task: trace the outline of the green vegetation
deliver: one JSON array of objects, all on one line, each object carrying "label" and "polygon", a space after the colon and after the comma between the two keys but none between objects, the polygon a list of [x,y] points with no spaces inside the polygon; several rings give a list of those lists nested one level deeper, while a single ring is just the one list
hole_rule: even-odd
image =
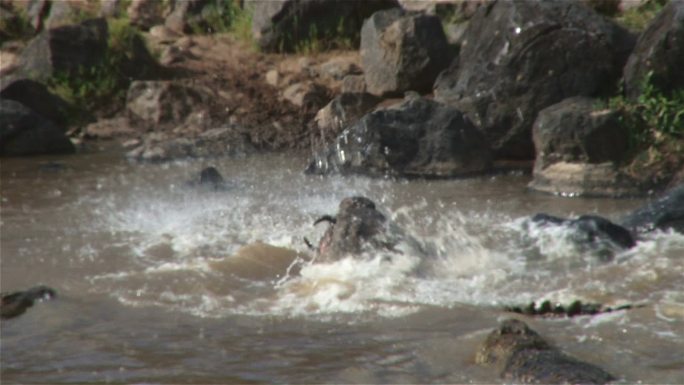
[{"label": "green vegetation", "polygon": [[616,17],[616,21],[630,30],[637,32],[643,31],[651,20],[668,4],[670,0],[645,0],[640,6],[629,9]]},{"label": "green vegetation", "polygon": [[242,8],[233,0],[214,0],[204,7],[201,12],[201,20],[191,21],[190,26],[193,32],[197,34],[224,33],[230,33],[244,41],[251,41],[251,13],[247,10]]},{"label": "green vegetation", "polygon": [[621,95],[610,99],[607,104],[609,108],[621,111],[621,120],[630,133],[632,147],[636,149],[647,147],[663,140],[674,139],[684,139],[684,90],[678,89],[667,95],[662,92],[653,85],[651,81],[652,73],[648,73],[643,82],[641,95],[633,101]]},{"label": "green vegetation", "polygon": [[3,8],[0,8],[2,15],[0,15],[0,45],[1,45],[8,41],[19,40],[27,40],[34,35],[35,31],[28,18],[23,10],[18,10],[10,11]]},{"label": "green vegetation", "polygon": [[669,179],[684,166],[684,90],[678,89],[669,94],[664,93],[653,85],[650,73],[644,80],[641,95],[635,100],[630,100],[623,96],[617,96],[608,100],[607,107],[621,112],[621,121],[629,132],[630,144],[632,156],[626,161],[625,170],[636,179],[652,185],[668,183]]},{"label": "green vegetation", "polygon": [[108,19],[109,38],[107,51],[99,65],[88,68],[82,68],[75,73],[64,73],[56,74],[46,82],[51,90],[74,106],[74,110],[68,112],[71,124],[79,124],[86,120],[91,112],[119,107],[125,102],[126,92],[131,81],[131,75],[134,71],[136,78],[148,78],[155,69],[150,65],[151,61],[146,61],[140,55],[144,51],[144,44],[138,30],[131,26],[127,19]]}]

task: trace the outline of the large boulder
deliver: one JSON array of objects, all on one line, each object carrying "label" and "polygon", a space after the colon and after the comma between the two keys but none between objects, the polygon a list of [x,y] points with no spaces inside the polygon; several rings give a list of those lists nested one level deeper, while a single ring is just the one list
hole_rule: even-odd
[{"label": "large boulder", "polygon": [[[586,195],[614,195],[617,173],[595,173],[592,165],[609,164],[616,170],[620,162],[626,158],[629,150],[629,132],[620,122],[619,112],[611,110],[597,108],[598,100],[584,97],[573,97],[543,109],[539,114],[533,125],[533,139],[536,151],[536,157],[534,169],[534,179],[529,186],[533,189],[547,192]],[[568,178],[568,174],[549,172],[559,163],[586,165],[579,172],[593,173],[594,178]],[[608,187],[608,191],[602,191],[603,187]],[[598,177],[607,177],[599,181]]]},{"label": "large boulder", "polygon": [[19,71],[22,76],[37,80],[46,80],[53,75],[78,76],[80,71],[97,65],[102,62],[108,47],[108,28],[105,20],[101,18],[86,20],[80,24],[63,26],[43,31],[31,41],[23,52],[20,59],[21,67]]},{"label": "large boulder", "polygon": [[655,201],[650,202],[629,214],[622,221],[622,225],[636,232],[642,232],[651,231],[655,229],[667,230],[672,229],[684,234],[684,184],[680,184]]},{"label": "large boulder", "polygon": [[624,69],[625,92],[631,98],[637,98],[641,93],[644,80],[648,74],[652,73],[650,81],[658,88],[666,92],[684,88],[684,27],[684,1],[671,1],[650,23],[640,36]]},{"label": "large boulder", "polygon": [[447,40],[438,17],[419,13],[410,13],[398,8],[376,12],[364,22],[361,32],[360,54],[368,92],[378,95],[400,94],[410,90],[422,92],[430,91],[435,79],[440,71],[447,67],[451,58]]},{"label": "large boulder", "polygon": [[364,20],[378,10],[397,7],[398,3],[394,0],[357,1],[339,0],[289,0],[277,1],[245,0],[245,6],[252,12],[252,31],[254,39],[263,51],[290,51],[294,50],[303,43],[314,38],[320,38],[329,40],[338,39],[350,39],[354,44],[358,43],[360,30]]},{"label": "large boulder", "polygon": [[16,101],[0,99],[0,156],[16,156],[63,153],[73,153],[75,149],[72,143],[66,136],[62,130],[48,120]]},{"label": "large boulder", "polygon": [[567,355],[552,345],[523,322],[515,319],[508,319],[489,334],[478,350],[475,359],[478,364],[492,367],[497,370],[503,379],[517,383],[578,384],[603,384],[616,380],[614,376],[597,366],[577,359]]},{"label": "large boulder", "polygon": [[464,36],[458,60],[440,74],[434,86],[437,99],[463,110],[473,122],[485,131],[499,158],[514,158],[531,159],[534,155],[531,131],[532,125],[539,111],[568,97],[582,95],[593,96],[613,91],[635,39],[624,29],[578,2],[566,1],[499,1],[479,8],[470,21]]},{"label": "large boulder", "polygon": [[61,128],[65,128],[67,124],[68,113],[73,107],[60,97],[51,93],[44,84],[26,78],[8,77],[0,81],[0,98],[4,99],[17,101],[32,110]]},{"label": "large boulder", "polygon": [[306,172],[321,174],[337,172],[344,173],[355,173],[378,176],[452,177],[483,172],[489,169],[491,162],[490,151],[483,134],[460,111],[434,101],[422,98],[413,98],[394,108],[375,111],[368,114],[340,134],[334,143],[314,156]]}]

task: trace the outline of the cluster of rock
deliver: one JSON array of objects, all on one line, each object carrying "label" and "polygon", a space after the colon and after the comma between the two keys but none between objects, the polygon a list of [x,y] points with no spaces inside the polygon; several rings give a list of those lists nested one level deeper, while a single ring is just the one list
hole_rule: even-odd
[{"label": "cluster of rock", "polygon": [[[622,125],[620,112],[599,107],[602,100],[617,93],[620,81],[628,98],[637,98],[647,74],[664,93],[684,87],[681,71],[684,48],[684,3],[672,0],[639,37],[589,7],[585,1],[541,2],[517,1],[481,1],[450,5],[462,15],[458,23],[447,25],[438,15],[444,4],[389,0],[366,2],[335,0],[278,1],[246,1],[244,5],[253,15],[252,31],[255,42],[266,52],[295,50],[313,39],[346,39],[359,42],[358,56],[337,57],[319,65],[298,58],[294,70],[285,59],[262,77],[285,103],[301,110],[310,121],[304,128],[273,123],[270,136],[289,130],[316,149],[307,170],[318,175],[336,172],[407,177],[450,177],[489,172],[498,160],[534,160],[532,189],[566,195],[626,196],[642,194],[652,186],[626,173],[623,166],[633,157],[628,130]],[[179,140],[200,146],[199,134],[206,130],[223,129],[234,142],[225,153],[244,153],[252,142],[242,135],[251,128],[216,122],[216,116],[205,108],[210,100],[221,104],[223,96],[217,86],[198,86],[187,80],[159,81],[134,82],[128,93],[125,120],[104,121],[87,130],[98,137],[135,131],[154,134],[132,153],[135,158],[154,160],[207,154],[204,150],[192,151],[184,144],[159,144]],[[14,75],[34,80],[61,71],[91,66],[106,47],[106,24],[100,19],[55,27],[67,12],[63,2],[45,0],[32,2],[28,14],[36,30],[43,30],[22,53],[20,70]],[[149,39],[162,48],[161,61],[168,66],[190,52],[182,35],[201,25],[215,4],[207,0],[172,1],[132,0],[125,11],[133,24],[149,32]],[[100,12],[104,15],[122,14],[124,1],[103,0]],[[22,130],[15,123],[3,138]],[[3,154],[18,154],[22,151],[4,150]],[[54,122],[32,106],[25,106]],[[28,153],[44,152],[53,149],[43,148]],[[403,102],[391,99],[408,95]],[[36,55],[45,55],[45,59],[33,60]],[[3,91],[12,82],[3,81]]]},{"label": "cluster of rock", "polygon": [[[447,108],[466,118],[486,139],[481,153],[491,153],[493,159],[535,159],[532,189],[566,195],[622,196],[643,194],[650,185],[640,184],[620,169],[630,157],[630,133],[621,122],[620,112],[601,108],[601,100],[616,94],[619,81],[624,81],[627,96],[636,97],[647,73],[652,72],[658,87],[665,92],[682,87],[680,68],[684,38],[680,38],[684,20],[684,3],[669,3],[639,37],[580,2],[515,2],[493,1],[482,4],[473,14],[458,41],[460,49],[457,55],[449,58],[450,47],[437,18],[400,9],[378,11],[362,27],[360,54],[366,92],[383,98],[411,91],[424,93],[434,92],[435,114]],[[355,122],[350,121],[335,141],[312,157],[308,171],[318,173],[343,172],[432,177],[438,175],[429,161],[422,167],[397,170],[391,157],[396,153],[413,152],[425,142],[413,134],[415,121],[430,121],[425,130],[433,128],[432,119],[412,103],[392,107],[402,113],[372,112]],[[384,159],[378,160],[378,143],[389,126],[395,138]],[[463,145],[450,148],[450,158],[470,158],[475,150],[464,140]],[[431,137],[435,142],[451,142],[448,130]],[[443,176],[460,175],[446,171]],[[478,171],[488,171],[491,163]],[[470,153],[453,154],[467,149]],[[404,120],[394,118],[403,113]]]}]

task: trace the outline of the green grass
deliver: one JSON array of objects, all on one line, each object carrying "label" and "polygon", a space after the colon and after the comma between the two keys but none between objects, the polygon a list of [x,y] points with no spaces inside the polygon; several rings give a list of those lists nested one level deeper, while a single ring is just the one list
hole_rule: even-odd
[{"label": "green grass", "polygon": [[630,100],[622,95],[611,98],[608,102],[608,107],[621,112],[621,118],[622,122],[630,134],[630,143],[634,149],[644,148],[669,138],[684,139],[684,90],[679,89],[667,94],[663,93],[651,83],[652,72],[643,79],[642,92],[636,100]]},{"label": "green grass", "polygon": [[194,33],[199,34],[224,33],[230,33],[245,41],[251,40],[251,13],[247,10],[242,8],[233,0],[213,0],[202,9],[202,21],[191,23],[190,27]]},{"label": "green grass", "polygon": [[618,15],[615,19],[618,23],[630,30],[636,32],[643,32],[650,21],[654,19],[659,12],[668,4],[670,0],[646,0],[642,5],[630,9]]},{"label": "green grass", "polygon": [[13,15],[8,12],[4,8],[0,8],[2,13],[6,13],[0,19],[0,46],[6,42],[16,40],[20,40],[24,41],[30,39],[36,33],[23,10],[16,10]]},{"label": "green grass", "polygon": [[635,100],[631,100],[621,95],[611,98],[603,105],[620,112],[620,121],[629,134],[630,153],[622,167],[624,171],[640,184],[649,188],[655,188],[666,185],[676,173],[684,167],[684,90],[680,89],[667,94],[656,88],[651,82],[651,73],[644,79],[642,94]]}]

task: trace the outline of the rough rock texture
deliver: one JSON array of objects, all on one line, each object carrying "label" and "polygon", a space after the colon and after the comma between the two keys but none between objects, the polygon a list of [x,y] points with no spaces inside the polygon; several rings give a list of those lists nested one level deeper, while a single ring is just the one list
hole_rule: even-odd
[{"label": "rough rock texture", "polygon": [[321,38],[333,36],[342,39],[351,39],[353,44],[357,42],[363,20],[379,10],[398,6],[396,0],[355,1],[341,0],[293,0],[275,1],[245,0],[245,6],[251,9],[253,15],[252,24],[253,37],[263,51],[292,51],[299,45],[315,36]]},{"label": "rough rock texture", "polygon": [[638,97],[642,90],[643,81],[649,72],[652,72],[651,82],[660,89],[666,92],[684,88],[684,31],[684,1],[671,1],[660,13],[657,17],[652,20],[644,32],[640,35],[633,52],[629,58],[624,69],[625,91],[628,96],[634,98]]},{"label": "rough rock texture", "polygon": [[321,174],[336,172],[345,173],[356,173],[378,176],[450,177],[482,172],[486,171],[490,166],[490,151],[482,133],[459,111],[448,106],[426,99],[419,98],[406,101],[395,108],[375,111],[368,114],[340,134],[334,143],[314,156],[306,172]]},{"label": "rough rock texture", "polygon": [[449,47],[438,17],[417,13],[408,13],[399,8],[376,12],[364,22],[361,32],[361,43],[360,48],[361,60],[368,92],[377,95],[397,95],[409,90],[425,92],[430,90],[438,73],[448,66],[450,60]]},{"label": "rough rock texture", "polygon": [[50,4],[48,16],[44,21],[44,28],[49,29],[72,24],[79,19],[81,10],[72,3],[67,1],[52,1]]},{"label": "rough rock texture", "polygon": [[63,131],[52,123],[20,103],[12,100],[0,99],[0,156],[15,156],[62,153],[73,153],[75,149],[72,143],[66,136]]},{"label": "rough rock texture", "polygon": [[365,93],[366,91],[365,77],[362,75],[348,75],[343,78],[341,88],[341,93]]},{"label": "rough rock texture", "polygon": [[25,78],[8,77],[0,80],[0,98],[4,99],[17,101],[53,123],[60,128],[65,128],[67,123],[67,115],[71,107],[66,101],[50,92],[44,84]]},{"label": "rough rock texture", "polygon": [[437,99],[463,110],[476,125],[485,131],[499,158],[512,158],[531,159],[534,155],[531,131],[532,125],[539,111],[568,97],[582,95],[591,96],[609,92],[615,87],[623,66],[634,43],[634,38],[625,30],[577,2],[565,1],[499,1],[480,8],[469,22],[458,59],[437,78],[434,87]]},{"label": "rough rock texture", "polygon": [[67,25],[43,31],[31,41],[21,55],[21,68],[18,72],[23,76],[37,80],[44,80],[55,74],[60,74],[77,76],[82,69],[95,66],[101,62],[107,49],[108,31],[106,20],[100,18],[87,20],[77,25]]},{"label": "rough rock texture", "polygon": [[254,149],[243,129],[234,125],[208,130],[195,137],[189,137],[170,139],[163,134],[148,136],[143,144],[127,153],[127,157],[131,160],[153,162],[183,159],[188,158],[208,158],[228,156],[233,157],[238,157],[253,153]]},{"label": "rough rock texture", "polygon": [[622,225],[636,232],[642,232],[651,231],[655,229],[667,230],[672,229],[684,234],[684,184],[680,184],[670,190],[660,198],[643,206],[626,216],[622,221]]},{"label": "rough rock texture", "polygon": [[579,384],[603,384],[617,379],[602,369],[589,363],[578,360],[565,354],[551,345],[542,337],[523,322],[515,319],[507,319],[498,328],[491,332],[481,346],[476,355],[476,362],[483,365],[496,367],[503,379],[520,383],[535,383],[558,384],[564,383]]},{"label": "rough rock texture", "polygon": [[165,125],[178,125],[185,121],[192,114],[205,113],[210,93],[201,87],[193,87],[179,82],[167,81],[134,81],[129,88],[126,103],[127,115],[132,124],[153,129],[158,129]]},{"label": "rough rock texture", "polygon": [[368,93],[343,93],[337,96],[324,107],[318,111],[314,119],[315,127],[313,128],[320,132],[320,137],[323,143],[327,144],[340,134],[341,131],[347,126],[354,123],[379,103],[380,99]]},{"label": "rough rock texture", "polygon": [[[621,125],[618,111],[596,109],[597,100],[585,97],[573,97],[543,109],[538,115],[533,126],[533,137],[536,153],[534,172],[535,179],[529,186],[544,191],[554,190],[554,178],[556,174],[545,172],[547,168],[559,162],[585,164],[597,164],[606,163],[614,165],[616,169],[620,161],[626,158],[629,150],[629,132]],[[563,185],[562,190],[582,191],[591,190],[593,195],[601,195],[600,185],[610,186],[605,195],[613,195],[612,186],[616,175],[609,173],[594,176],[602,175],[609,178],[603,181],[597,180],[568,179],[567,175],[560,175],[559,185]],[[569,185],[573,181],[577,181],[577,186]]]},{"label": "rough rock texture", "polygon": [[629,133],[620,123],[619,112],[605,109],[597,109],[596,105],[601,101],[584,97],[572,97],[546,108],[539,113],[533,127],[533,139],[536,151],[535,168],[542,169],[548,165],[559,161],[592,163],[613,162],[617,163],[624,159],[629,148]]}]

